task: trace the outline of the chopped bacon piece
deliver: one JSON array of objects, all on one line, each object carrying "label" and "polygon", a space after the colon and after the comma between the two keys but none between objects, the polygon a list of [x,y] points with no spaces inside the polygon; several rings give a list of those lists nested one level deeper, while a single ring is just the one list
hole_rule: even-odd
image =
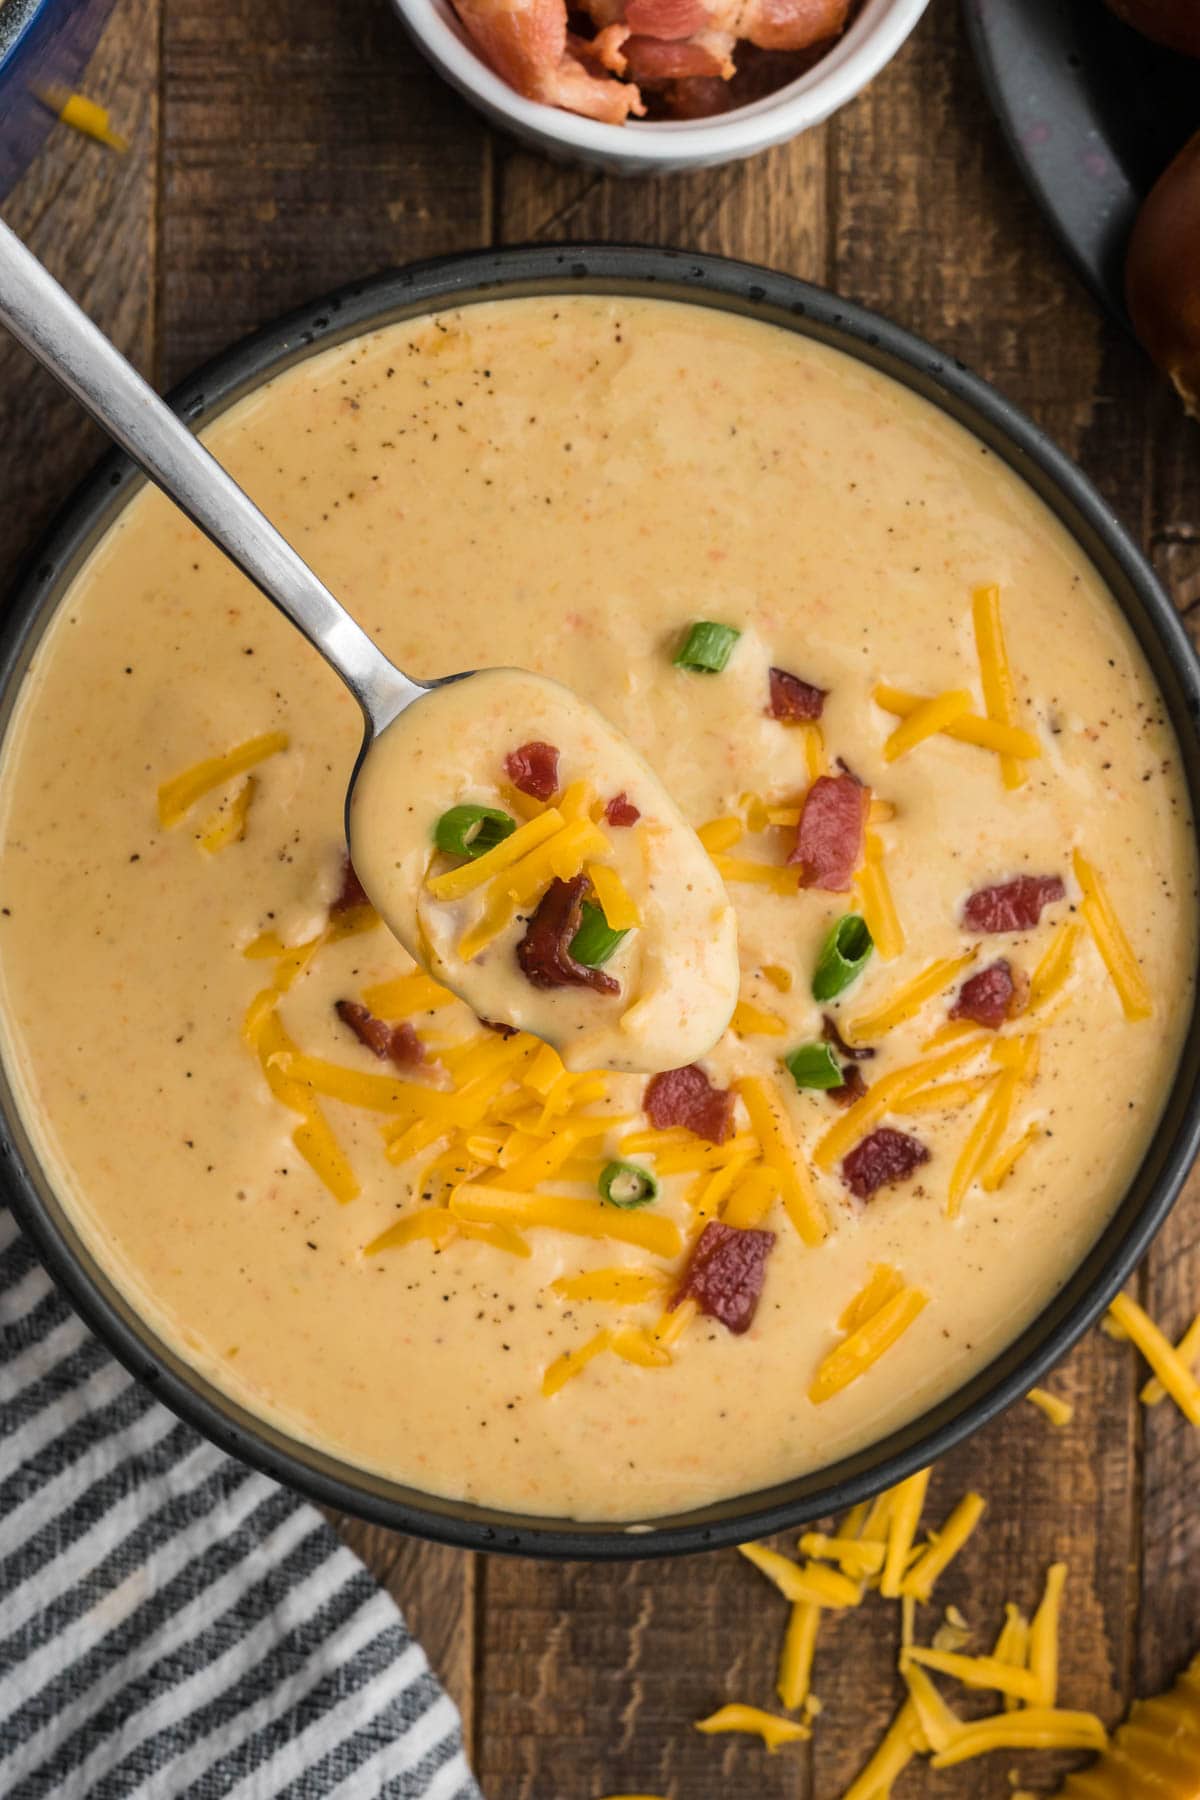
[{"label": "chopped bacon piece", "polygon": [[860,1069],[856,1063],[852,1063],[842,1069],[843,1081],[842,1085],[826,1090],[829,1097],[843,1107],[848,1107],[866,1095],[868,1090]]},{"label": "chopped bacon piece", "polygon": [[361,884],[348,854],[344,859],[341,888],[330,904],[330,914],[339,915],[369,904],[369,898]]},{"label": "chopped bacon piece", "polygon": [[652,84],[688,77],[718,76],[726,79],[732,74],[733,66],[730,56],[734,41],[731,35],[715,31],[707,31],[690,39],[670,42],[643,35],[630,37],[623,46],[629,72],[636,81]]},{"label": "chopped bacon piece", "polygon": [[963,911],[963,923],[969,930],[980,933],[1006,933],[1033,929],[1038,924],[1043,907],[1065,898],[1065,888],[1061,877],[1021,875],[1007,882],[978,890],[969,896]]},{"label": "chopped bacon piece", "polygon": [[519,1028],[506,1023],[480,1018],[479,1023],[485,1028],[501,1036],[506,1039],[516,1035]]},{"label": "chopped bacon piece", "polygon": [[787,860],[791,864],[801,864],[801,884],[835,892],[848,891],[862,858],[866,820],[870,805],[870,791],[851,774],[818,777],[807,792],[798,828],[796,843]]},{"label": "chopped bacon piece", "polygon": [[775,1242],[775,1233],[758,1229],[740,1229],[713,1220],[706,1225],[693,1250],[682,1282],[670,1304],[672,1309],[688,1296],[695,1299],[703,1313],[719,1320],[732,1333],[740,1335],[751,1326],[763,1291],[767,1258]]},{"label": "chopped bacon piece", "polygon": [[821,717],[827,690],[823,690],[780,668],[772,667],[769,671],[769,698],[768,713],[770,717],[785,722],[813,722]]},{"label": "chopped bacon piece", "polygon": [[737,34],[765,50],[799,50],[839,35],[845,27],[850,9],[850,0],[747,0],[738,17]]},{"label": "chopped bacon piece", "polygon": [[604,810],[605,821],[615,827],[631,827],[641,818],[640,810],[628,798],[623,790],[609,800]]},{"label": "chopped bacon piece", "polygon": [[883,1126],[865,1138],[842,1161],[842,1175],[852,1193],[859,1199],[868,1200],[880,1187],[892,1185],[908,1178],[921,1165],[930,1160],[930,1151],[912,1135]]},{"label": "chopped bacon piece", "polygon": [[556,792],[559,783],[558,770],[559,753],[556,747],[541,741],[531,741],[510,752],[505,759],[505,769],[514,787],[540,801],[546,801]]},{"label": "chopped bacon piece", "polygon": [[951,1020],[968,1020],[990,1029],[996,1029],[1013,1015],[1016,984],[1010,963],[1002,958],[982,969],[964,983],[949,1013]]},{"label": "chopped bacon piece", "polygon": [[732,109],[740,103],[733,89],[733,84],[715,76],[684,77],[666,83],[661,90],[659,99],[666,112],[673,118],[695,119],[715,116]]},{"label": "chopped bacon piece", "polygon": [[629,0],[624,9],[624,22],[632,33],[663,40],[689,39],[705,28],[709,21],[709,10],[702,0]]},{"label": "chopped bacon piece", "polygon": [[839,1055],[855,1062],[872,1059],[877,1054],[874,1046],[852,1046],[846,1043],[832,1015],[822,1014],[822,1039],[832,1045]]},{"label": "chopped bacon piece", "polygon": [[413,1067],[425,1061],[424,1049],[412,1025],[408,1021],[392,1024],[373,1015],[366,1006],[358,1002],[339,999],[334,1006],[339,1018],[378,1059],[390,1059],[399,1068]]},{"label": "chopped bacon piece", "polygon": [[474,47],[499,76],[525,97],[612,123],[623,123],[631,112],[639,115],[645,110],[636,86],[591,73],[569,48],[565,0],[454,0],[455,9]]},{"label": "chopped bacon piece", "polygon": [[529,981],[535,986],[545,988],[569,985],[586,986],[598,993],[613,995],[620,994],[620,984],[601,969],[579,963],[570,955],[570,946],[581,924],[583,897],[590,885],[587,877],[581,874],[568,881],[553,879],[538,905],[516,950],[518,963]]},{"label": "chopped bacon piece", "polygon": [[733,1127],[734,1097],[732,1091],[715,1088],[702,1068],[695,1063],[682,1068],[657,1074],[647,1084],[643,1100],[644,1110],[656,1129],[664,1130],[680,1125],[712,1143],[721,1144],[729,1137]]}]

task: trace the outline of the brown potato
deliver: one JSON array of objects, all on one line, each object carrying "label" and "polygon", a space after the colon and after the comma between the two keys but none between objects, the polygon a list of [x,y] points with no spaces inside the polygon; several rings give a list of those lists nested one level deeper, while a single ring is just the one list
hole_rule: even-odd
[{"label": "brown potato", "polygon": [[1107,0],[1110,9],[1121,19],[1153,40],[1185,54],[1200,57],[1200,0]]},{"label": "brown potato", "polygon": [[1173,380],[1190,412],[1200,417],[1200,136],[1197,132],[1159,179],[1141,207],[1129,244],[1125,270],[1127,303],[1136,334],[1152,358]]}]

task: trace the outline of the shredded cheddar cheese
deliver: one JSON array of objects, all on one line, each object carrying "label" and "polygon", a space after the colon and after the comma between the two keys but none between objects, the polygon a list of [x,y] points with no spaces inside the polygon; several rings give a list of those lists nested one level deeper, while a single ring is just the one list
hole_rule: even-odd
[{"label": "shredded cheddar cheese", "polygon": [[998,1191],[1021,1159],[1042,1134],[1044,1128],[1035,1120],[1014,1140],[999,1150],[993,1159],[984,1169],[980,1177],[980,1184],[986,1193]]},{"label": "shredded cheddar cheese", "polygon": [[1037,1675],[1030,1669],[1020,1668],[987,1655],[971,1656],[953,1652],[913,1646],[905,1654],[913,1663],[950,1676],[967,1688],[994,1691],[1030,1703],[1039,1701],[1040,1685]]},{"label": "shredded cheddar cheese", "polygon": [[877,953],[885,961],[893,960],[903,952],[906,940],[899,920],[884,865],[884,851],[882,841],[876,833],[867,831],[865,841],[865,858],[856,878],[860,906],[867,923]]},{"label": "shredded cheddar cheese", "polygon": [[426,885],[435,898],[448,901],[462,898],[487,884],[496,876],[511,869],[528,855],[564,829],[566,823],[558,809],[551,807],[518,827],[506,838],[478,857],[440,875],[427,878]]},{"label": "shredded cheddar cheese", "polygon": [[226,806],[215,811],[203,824],[198,834],[200,845],[208,854],[214,854],[245,838],[249,814],[257,788],[257,778],[252,774],[247,776],[241,787]]},{"label": "shredded cheddar cheese", "polygon": [[741,820],[734,815],[725,815],[700,825],[697,829],[697,834],[705,849],[712,855],[732,848],[744,835],[744,827]]},{"label": "shredded cheddar cheese", "polygon": [[929,738],[942,732],[970,710],[971,694],[965,689],[949,690],[921,701],[892,732],[882,748],[885,762],[895,761]]},{"label": "shredded cheddar cheese", "polygon": [[578,1349],[565,1352],[553,1361],[544,1372],[542,1383],[542,1395],[548,1398],[558,1393],[566,1384],[577,1376],[598,1356],[609,1347],[610,1333],[602,1329]]},{"label": "shredded cheddar cheese", "polygon": [[663,1278],[655,1272],[611,1268],[588,1271],[577,1275],[558,1278],[550,1283],[550,1290],[563,1300],[603,1302],[635,1306],[662,1294],[664,1285]]},{"label": "shredded cheddar cheese", "polygon": [[665,1258],[677,1256],[683,1247],[678,1227],[667,1217],[646,1210],[629,1211],[573,1196],[512,1191],[495,1185],[468,1182],[459,1188],[449,1202],[454,1216],[483,1223],[510,1224],[518,1229],[540,1227],[591,1238],[612,1240],[628,1243]]},{"label": "shredded cheddar cheese", "polygon": [[641,925],[641,914],[615,871],[601,863],[586,862],[584,869],[590,880],[608,926],[615,931],[635,928]]},{"label": "shredded cheddar cheese", "polygon": [[761,1148],[763,1159],[778,1178],[784,1207],[802,1240],[812,1248],[826,1237],[828,1227],[811,1182],[806,1162],[796,1143],[781,1103],[770,1098],[764,1083],[758,1077],[744,1077],[735,1084]]},{"label": "shredded cheddar cheese", "polygon": [[880,1593],[886,1598],[898,1598],[921,1516],[931,1471],[927,1468],[918,1471],[897,1485],[893,1492],[893,1503],[890,1516],[886,1552],[880,1580]]},{"label": "shredded cheddar cheese", "polygon": [[[1011,727],[1017,722],[1015,688],[1005,642],[1000,606],[1000,591],[997,585],[978,586],[973,595],[972,613],[977,653],[987,716],[995,723]],[[1004,786],[1009,789],[1019,788],[1028,777],[1019,760],[1010,755],[1001,755],[1001,773]]]},{"label": "shredded cheddar cheese", "polygon": [[699,1313],[699,1306],[694,1297],[688,1296],[663,1314],[653,1331],[655,1342],[669,1349],[676,1345]]},{"label": "shredded cheddar cheese", "polygon": [[934,1769],[947,1768],[992,1751],[1022,1749],[1101,1750],[1107,1745],[1107,1735],[1099,1719],[1088,1713],[1037,1707],[1029,1707],[979,1720],[962,1726],[947,1748],[931,1757]]},{"label": "shredded cheddar cheese", "polygon": [[1032,1698],[1042,1707],[1053,1707],[1057,1701],[1058,1678],[1058,1643],[1061,1602],[1067,1574],[1067,1564],[1058,1561],[1048,1569],[1042,1598],[1030,1623],[1028,1641],[1028,1666],[1037,1688]]},{"label": "shredded cheddar cheese", "polygon": [[785,865],[732,857],[722,854],[712,854],[713,864],[726,882],[755,883],[768,886],[777,894],[792,896],[799,891],[798,871]]},{"label": "shredded cheddar cheese", "polygon": [[1113,905],[1103,878],[1080,850],[1076,849],[1073,856],[1074,872],[1084,896],[1081,910],[1086,924],[1117,992],[1126,1018],[1132,1022],[1149,1018],[1153,1012],[1153,1003],[1147,983]]},{"label": "shredded cheddar cheese", "polygon": [[1200,1424],[1200,1385],[1192,1371],[1161,1330],[1143,1309],[1125,1294],[1118,1294],[1109,1305],[1110,1316],[1142,1353],[1165,1390],[1192,1424]]},{"label": "shredded cheddar cheese", "polygon": [[163,829],[177,824],[203,794],[244,774],[266,759],[287,749],[290,741],[288,733],[278,730],[259,735],[222,754],[201,760],[159,786],[157,794],[158,818]]},{"label": "shredded cheddar cheese", "polygon": [[914,1288],[905,1287],[856,1330],[843,1339],[822,1361],[808,1390],[808,1398],[816,1405],[830,1399],[864,1374],[910,1327],[927,1303],[927,1296]]},{"label": "shredded cheddar cheese", "polygon": [[1029,1389],[1026,1397],[1056,1428],[1063,1428],[1071,1422],[1074,1412],[1072,1405],[1039,1386]]},{"label": "shredded cheddar cheese", "polygon": [[798,1546],[802,1554],[818,1561],[835,1561],[845,1575],[856,1581],[863,1581],[880,1573],[883,1566],[885,1547],[882,1543],[858,1541],[853,1538],[829,1537],[824,1534],[808,1532],[801,1536]]},{"label": "shredded cheddar cheese", "polygon": [[1077,920],[1067,919],[1056,930],[1046,951],[1034,970],[1025,1011],[1032,1016],[1043,1012],[1051,1000],[1057,996],[1069,978],[1077,945],[1084,929]]},{"label": "shredded cheddar cheese", "polygon": [[388,1021],[409,1019],[421,1012],[439,1010],[454,1003],[455,996],[425,973],[418,971],[411,974],[393,978],[363,990],[363,1002],[373,1014]]},{"label": "shredded cheddar cheese", "polygon": [[744,1230],[758,1226],[780,1195],[781,1181],[777,1171],[764,1164],[759,1164],[746,1169],[724,1205],[721,1216],[724,1223]]},{"label": "shredded cheddar cheese", "polygon": [[901,1595],[910,1595],[919,1602],[928,1602],[935,1583],[955,1556],[959,1553],[980,1522],[986,1505],[982,1496],[973,1491],[967,1493],[957,1504],[936,1537],[904,1577],[901,1586]]},{"label": "shredded cheddar cheese", "polygon": [[976,958],[973,950],[959,956],[936,960],[893,992],[882,1004],[849,1020],[844,1033],[852,1043],[868,1043],[876,1041],[900,1024],[915,1016],[931,998],[946,991]]},{"label": "shredded cheddar cheese", "polygon": [[[1022,728],[968,713],[954,719],[943,729],[948,737],[1001,755],[1026,760],[1038,758],[1042,753],[1040,744],[1035,736]],[[885,684],[878,684],[873,691],[873,698],[883,709],[906,719],[930,698]]]},{"label": "shredded cheddar cheese", "polygon": [[937,1752],[946,1748],[962,1725],[961,1720],[940,1693],[922,1666],[905,1655],[901,1660],[901,1673],[923,1735],[931,1751]]},{"label": "shredded cheddar cheese", "polygon": [[457,945],[457,954],[462,962],[469,964],[509,928],[516,914],[517,902],[507,892],[489,895],[482,914],[463,934]]},{"label": "shredded cheddar cheese", "polygon": [[890,1265],[878,1264],[873,1267],[867,1282],[846,1306],[837,1321],[839,1331],[850,1333],[857,1331],[889,1301],[903,1290],[905,1283],[898,1271]]},{"label": "shredded cheddar cheese", "polygon": [[[571,880],[582,871],[586,861],[606,854],[610,847],[602,832],[586,818],[567,823],[543,843],[533,848],[522,859],[493,877],[490,888],[491,898],[498,900],[503,893],[519,905],[529,903],[544,890],[553,879]],[[482,863],[492,851],[477,860]],[[512,841],[511,837],[496,848]]]},{"label": "shredded cheddar cheese", "polygon": [[[1196,1315],[1185,1334],[1176,1347],[1176,1355],[1186,1367],[1193,1369],[1200,1358],[1200,1314]],[[1156,1406],[1167,1397],[1167,1391],[1158,1377],[1154,1376],[1141,1388],[1140,1395],[1141,1402],[1150,1407]]]},{"label": "shredded cheddar cheese", "polygon": [[777,1694],[782,1704],[789,1710],[798,1710],[810,1696],[812,1670],[821,1614],[820,1606],[810,1601],[797,1601],[792,1605],[780,1660],[777,1684]]},{"label": "shredded cheddar cheese", "polygon": [[897,1100],[969,1061],[984,1047],[987,1039],[973,1031],[969,1035],[959,1038],[946,1050],[895,1070],[873,1082],[864,1096],[847,1109],[818,1142],[811,1158],[819,1169],[828,1170],[884,1117]]},{"label": "shredded cheddar cheese", "polygon": [[958,1110],[972,1102],[990,1086],[991,1077],[975,1077],[934,1084],[903,1097],[895,1103],[894,1110],[897,1114],[909,1116],[933,1112]]},{"label": "shredded cheddar cheese", "polygon": [[786,1034],[787,1027],[785,1021],[777,1014],[768,1009],[758,1007],[748,1002],[739,1001],[730,1020],[730,1028],[741,1036],[754,1035],[781,1036]]},{"label": "shredded cheddar cheese", "polygon": [[876,1751],[858,1777],[843,1793],[841,1800],[875,1800],[891,1795],[892,1786],[915,1756],[929,1749],[913,1702],[910,1698],[905,1700]]},{"label": "shredded cheddar cheese", "polygon": [[861,1599],[861,1590],[857,1584],[839,1571],[814,1563],[801,1566],[779,1553],[753,1543],[739,1546],[740,1554],[765,1576],[791,1603],[806,1602],[819,1606],[838,1609],[857,1606]]},{"label": "shredded cheddar cheese", "polygon": [[786,1719],[749,1705],[735,1703],[726,1705],[707,1717],[695,1722],[695,1729],[706,1734],[739,1732],[759,1735],[771,1753],[787,1744],[811,1737],[811,1727],[805,1723]]}]

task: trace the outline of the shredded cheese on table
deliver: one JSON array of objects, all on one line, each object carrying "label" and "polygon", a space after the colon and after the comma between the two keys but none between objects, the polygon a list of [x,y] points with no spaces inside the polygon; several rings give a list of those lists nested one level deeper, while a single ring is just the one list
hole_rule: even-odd
[{"label": "shredded cheese on table", "polygon": [[904,1577],[901,1586],[901,1594],[910,1596],[923,1603],[930,1599],[934,1584],[968,1540],[981,1520],[986,1504],[982,1496],[973,1491],[967,1493],[957,1504],[934,1540]]},{"label": "shredded cheese on table", "polygon": [[1088,1713],[1030,1706],[963,1725],[947,1748],[931,1757],[934,1769],[947,1768],[998,1749],[1102,1750],[1107,1745],[1107,1735],[1099,1719]]},{"label": "shredded cheese on table", "polygon": [[901,1656],[901,1673],[923,1735],[931,1751],[936,1752],[946,1748],[961,1727],[962,1721],[942,1696],[924,1669],[909,1657]]},{"label": "shredded cheese on table", "polygon": [[1043,1596],[1030,1623],[1028,1643],[1028,1663],[1037,1685],[1035,1699],[1042,1707],[1053,1707],[1057,1699],[1058,1677],[1058,1642],[1062,1595],[1067,1575],[1067,1565],[1059,1561],[1048,1568]]},{"label": "shredded cheese on table", "polygon": [[788,1600],[836,1609],[858,1606],[861,1599],[861,1591],[857,1584],[839,1571],[813,1563],[801,1566],[779,1553],[757,1544],[746,1544],[738,1547],[741,1555],[770,1580]]},{"label": "shredded cheese on table", "polygon": [[819,1605],[810,1601],[798,1601],[792,1604],[779,1665],[777,1692],[781,1703],[790,1710],[798,1710],[811,1694],[811,1678],[821,1614]]},{"label": "shredded cheese on table", "polygon": [[1040,1700],[1040,1686],[1038,1678],[1030,1669],[1020,1668],[986,1655],[972,1656],[929,1648],[912,1647],[905,1653],[912,1662],[952,1677],[968,1688],[995,1691],[1031,1703]]},{"label": "shredded cheese on table", "polygon": [[755,1734],[761,1737],[770,1753],[789,1743],[807,1739],[811,1736],[811,1728],[808,1724],[786,1719],[749,1705],[735,1703],[726,1705],[707,1717],[695,1722],[695,1729],[706,1734],[737,1732]]},{"label": "shredded cheese on table", "polygon": [[1036,1407],[1056,1428],[1063,1428],[1071,1422],[1074,1410],[1071,1404],[1042,1388],[1034,1387],[1026,1394],[1026,1399]]},{"label": "shredded cheese on table", "polygon": [[886,1598],[898,1598],[921,1516],[931,1471],[926,1467],[898,1484],[894,1490],[884,1564],[880,1579],[880,1593]]},{"label": "shredded cheese on table", "polygon": [[[1198,1313],[1175,1349],[1176,1355],[1185,1366],[1193,1370],[1200,1359],[1200,1313]],[[1141,1388],[1140,1397],[1143,1404],[1151,1407],[1156,1406],[1167,1397],[1167,1391],[1158,1377],[1154,1376]]]},{"label": "shredded cheese on table", "polygon": [[1165,1390],[1192,1424],[1200,1424],[1200,1382],[1161,1330],[1143,1309],[1125,1294],[1118,1294],[1109,1305],[1110,1316],[1142,1353]]}]

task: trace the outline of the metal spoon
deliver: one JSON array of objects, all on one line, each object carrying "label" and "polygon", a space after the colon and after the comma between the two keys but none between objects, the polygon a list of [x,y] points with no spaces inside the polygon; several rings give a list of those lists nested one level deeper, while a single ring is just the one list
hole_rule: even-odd
[{"label": "metal spoon", "polygon": [[[0,322],[70,391],[140,467],[306,637],[352,691],[364,714],[364,742],[350,780],[346,803],[348,837],[359,775],[367,772],[358,792],[373,792],[371,749],[413,702],[480,672],[465,672],[428,683],[416,683],[391,663],[234,481],[11,232],[0,222]],[[657,1070],[691,1062],[711,1048],[728,1022],[737,995],[738,967],[733,912],[711,862],[662,785],[623,737],[593,708],[555,683],[511,670],[484,672],[482,679],[553,688],[590,725],[600,767],[635,767],[640,792],[652,795],[655,815],[672,829],[672,841],[662,858],[676,876],[678,906],[697,914],[690,937],[664,920],[659,935],[663,975],[640,1008],[638,1032],[624,1035],[620,1015],[609,1008],[594,1039],[575,1026],[567,1048],[559,1041],[563,1021],[540,991],[523,982],[495,993],[496,964],[439,960],[431,949],[415,909],[422,876],[390,854],[389,805],[368,807],[376,826],[364,845],[366,865],[359,861],[360,836],[354,839],[359,872],[384,921],[412,955],[484,1017],[502,1017],[558,1044],[570,1067],[585,1066],[589,1047],[605,1066]],[[384,753],[391,772],[399,747],[403,774],[407,745],[390,738]],[[421,866],[428,866],[429,835],[419,844]],[[696,947],[690,960],[682,953],[690,941]],[[385,786],[385,802],[399,790]]]},{"label": "metal spoon", "polygon": [[438,685],[413,682],[385,656],[250,499],[6,225],[0,222],[0,321],[84,407],[99,425],[305,636],[344,681],[362,708],[366,729],[364,748],[413,702]]}]

